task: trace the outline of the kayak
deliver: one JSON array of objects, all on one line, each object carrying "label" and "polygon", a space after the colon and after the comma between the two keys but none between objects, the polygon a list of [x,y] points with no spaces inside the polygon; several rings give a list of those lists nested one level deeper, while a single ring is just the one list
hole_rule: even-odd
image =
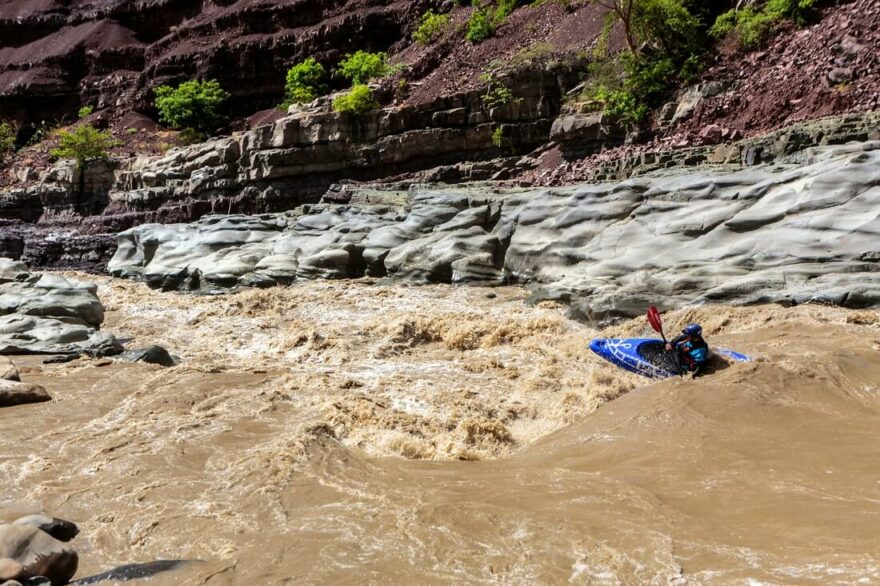
[{"label": "kayak", "polygon": [[[634,373],[651,378],[665,378],[678,375],[679,371],[672,354],[665,350],[665,345],[662,340],[641,338],[621,339],[599,339],[591,340],[590,349],[596,354],[619,367]],[[737,362],[750,362],[750,357],[744,354],[723,348],[713,348],[711,352],[725,357]]]}]

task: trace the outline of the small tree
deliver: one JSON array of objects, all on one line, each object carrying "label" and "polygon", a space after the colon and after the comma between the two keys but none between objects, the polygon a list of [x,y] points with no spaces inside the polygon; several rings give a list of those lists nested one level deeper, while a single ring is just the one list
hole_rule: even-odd
[{"label": "small tree", "polygon": [[12,153],[15,147],[16,139],[16,130],[14,126],[7,122],[0,122],[0,162],[2,162],[8,154]]},{"label": "small tree", "polygon": [[351,80],[354,85],[365,84],[371,79],[383,77],[388,71],[387,57],[385,52],[371,53],[359,50],[356,53],[348,55],[340,62],[338,72],[344,77]]},{"label": "small tree", "polygon": [[88,124],[84,124],[69,131],[60,131],[59,136],[59,147],[52,150],[50,154],[55,157],[62,158],[71,158],[75,160],[79,179],[79,192],[81,196],[85,189],[85,170],[87,163],[91,160],[108,158],[109,150],[119,143],[112,136],[109,131],[100,131]]},{"label": "small tree", "polygon": [[326,82],[327,72],[323,65],[311,57],[287,70],[284,107],[294,104],[307,103],[328,92]]},{"label": "small tree", "polygon": [[215,80],[199,81],[192,80],[180,84],[176,89],[169,86],[161,86],[155,89],[156,105],[159,111],[161,121],[175,129],[191,129],[202,135],[208,134],[214,130],[221,124],[223,119],[220,113],[221,108],[230,95]]},{"label": "small tree", "polygon": [[87,117],[93,113],[93,107],[88,105],[81,107],[78,111],[78,118],[82,119],[83,118]]},{"label": "small tree", "polygon": [[75,128],[71,131],[60,131],[59,136],[59,147],[51,151],[52,156],[59,158],[70,158],[76,160],[77,168],[83,170],[87,162],[94,159],[107,159],[110,149],[119,144],[108,131],[100,131],[88,124],[84,124]]}]

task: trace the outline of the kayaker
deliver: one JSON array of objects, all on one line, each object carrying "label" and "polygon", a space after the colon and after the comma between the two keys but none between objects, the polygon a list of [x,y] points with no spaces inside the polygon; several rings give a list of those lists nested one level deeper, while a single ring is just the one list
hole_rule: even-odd
[{"label": "kayaker", "polygon": [[675,350],[682,374],[689,372],[693,373],[693,377],[699,376],[703,371],[708,361],[709,348],[702,336],[702,327],[698,324],[689,324],[682,330],[682,334],[666,344],[666,350],[671,351]]}]

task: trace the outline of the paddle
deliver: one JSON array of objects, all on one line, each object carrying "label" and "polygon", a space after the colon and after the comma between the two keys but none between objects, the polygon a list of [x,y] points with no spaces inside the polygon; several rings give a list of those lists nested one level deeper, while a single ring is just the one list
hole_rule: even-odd
[{"label": "paddle", "polygon": [[655,306],[650,306],[647,313],[647,318],[650,324],[654,330],[660,334],[663,340],[664,344],[667,342],[663,331],[663,327],[661,318],[659,312]]},{"label": "paddle", "polygon": [[[662,321],[659,312],[655,306],[650,306],[647,313],[647,318],[652,328],[661,335],[665,347],[667,341],[663,329]],[[679,375],[682,376],[682,369],[678,359],[677,353],[673,350],[671,351],[672,359],[676,366],[679,372]]]}]

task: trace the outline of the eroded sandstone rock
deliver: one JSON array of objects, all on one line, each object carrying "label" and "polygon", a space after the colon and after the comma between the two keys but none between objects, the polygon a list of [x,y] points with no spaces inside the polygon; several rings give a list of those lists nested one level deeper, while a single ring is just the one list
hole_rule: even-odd
[{"label": "eroded sandstone rock", "polygon": [[23,264],[0,258],[0,354],[46,353],[111,355],[122,351],[121,346],[113,335],[98,330],[104,319],[104,308],[97,296],[97,289],[94,284],[71,281],[61,276],[28,272]]},{"label": "eroded sandstone rock", "polygon": [[568,301],[576,314],[593,320],[639,314],[648,303],[671,307],[706,301],[742,303],[768,302],[799,303],[815,301],[859,307],[880,303],[880,271],[873,259],[878,252],[880,189],[880,142],[869,142],[815,149],[797,155],[785,165],[759,166],[736,172],[707,171],[636,178],[622,182],[495,194],[485,191],[413,189],[405,207],[323,204],[279,215],[209,217],[189,225],[144,225],[124,232],[109,269],[116,276],[142,276],[153,285],[195,283],[209,287],[287,282],[294,279],[355,277],[366,274],[424,282],[497,284],[512,281],[531,284],[537,296]]}]

